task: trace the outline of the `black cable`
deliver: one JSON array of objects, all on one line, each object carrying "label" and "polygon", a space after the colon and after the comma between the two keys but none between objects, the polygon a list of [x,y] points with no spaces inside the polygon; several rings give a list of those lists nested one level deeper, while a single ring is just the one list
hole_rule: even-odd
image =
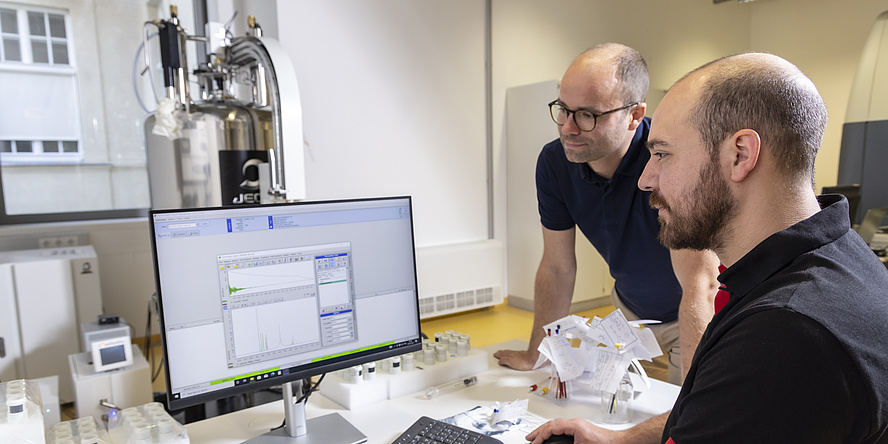
[{"label": "black cable", "polygon": [[152,380],[151,378],[152,384],[158,378],[163,368],[164,358],[162,357],[158,365],[156,372],[152,375]]},{"label": "black cable", "polygon": [[314,384],[309,383],[309,389],[304,391],[303,395],[296,401],[297,404],[304,401],[306,402],[311,394],[319,389],[319,385],[323,380],[327,373],[323,373],[320,377]]},{"label": "black cable", "polygon": [[[323,373],[316,382],[312,384],[308,378],[305,379],[310,382],[306,385],[304,380],[303,382],[303,386],[309,385],[308,389],[303,391],[303,393],[301,397],[297,399],[294,404],[298,404],[304,401],[306,402],[311,394],[319,389],[319,385],[323,380],[327,373]],[[281,428],[285,426],[286,422],[286,416],[281,425],[278,426],[271,429],[273,431]]]},{"label": "black cable", "polygon": [[164,358],[162,357],[155,367],[154,353],[151,349],[153,346],[151,332],[151,313],[157,311],[157,293],[153,293],[149,299],[147,320],[146,325],[146,348],[150,358],[150,367],[152,372],[151,381],[153,384],[159,376],[163,368]]},{"label": "black cable", "polygon": [[142,352],[151,364],[151,368],[153,368],[153,353],[151,353],[152,340],[151,335],[151,301],[149,297],[146,325],[145,332],[145,350]]}]

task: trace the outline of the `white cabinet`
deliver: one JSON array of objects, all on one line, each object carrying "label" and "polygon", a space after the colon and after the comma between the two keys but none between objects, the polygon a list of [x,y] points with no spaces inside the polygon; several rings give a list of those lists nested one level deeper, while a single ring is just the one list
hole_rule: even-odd
[{"label": "white cabinet", "polygon": [[0,252],[0,335],[3,345],[0,355],[0,380],[21,379],[33,379],[55,375],[59,376],[59,398],[62,403],[74,401],[72,381],[67,362],[67,355],[81,351],[79,322],[93,321],[102,311],[98,265],[94,249],[90,245],[77,247],[5,252]]},{"label": "white cabinet", "polygon": [[[558,96],[558,81],[553,80],[508,89],[506,103],[507,151],[507,266],[509,305],[533,311],[534,278],[543,252],[543,246],[540,219],[537,207],[535,180],[536,160],[543,146],[558,137],[557,128],[550,116],[546,105]],[[581,232],[577,230],[576,250],[578,270],[571,311],[585,310],[610,304],[609,295],[614,283],[609,274],[606,263]]]}]

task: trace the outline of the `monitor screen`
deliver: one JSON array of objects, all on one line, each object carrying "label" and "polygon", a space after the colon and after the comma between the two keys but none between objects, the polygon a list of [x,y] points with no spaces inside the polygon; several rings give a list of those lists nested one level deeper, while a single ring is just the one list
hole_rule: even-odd
[{"label": "monitor screen", "polygon": [[419,350],[421,346],[411,202],[410,196],[353,200],[151,211],[150,220],[169,406],[176,409]]},{"label": "monitor screen", "polygon": [[849,216],[852,225],[857,224],[860,218],[858,214],[860,201],[861,201],[861,187],[858,183],[854,185],[848,185],[826,186],[822,187],[821,194],[841,194],[845,196],[849,203]]}]

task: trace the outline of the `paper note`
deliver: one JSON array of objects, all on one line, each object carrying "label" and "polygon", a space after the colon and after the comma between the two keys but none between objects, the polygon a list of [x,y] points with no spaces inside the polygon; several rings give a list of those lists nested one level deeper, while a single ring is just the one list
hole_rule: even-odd
[{"label": "paper note", "polygon": [[636,372],[643,382],[647,388],[651,387],[650,379],[646,373],[646,372],[638,360],[639,359],[632,359],[631,362],[633,368],[635,368]]},{"label": "paper note", "polygon": [[601,325],[610,340],[619,351],[624,352],[630,349],[640,341],[635,332],[636,329],[630,326],[627,320],[619,308],[603,319]]},{"label": "paper note", "polygon": [[589,327],[586,333],[586,340],[593,342],[593,345],[603,344],[609,347],[614,347],[614,345],[609,338],[602,326],[602,319],[596,315],[589,323]]},{"label": "paper note", "polygon": [[627,321],[632,326],[638,328],[642,327],[646,325],[654,325],[662,323],[662,321],[649,319],[644,319],[642,320]]},{"label": "paper note", "polygon": [[559,377],[564,381],[572,379],[582,374],[585,367],[585,363],[586,353],[579,349],[572,348],[569,340],[562,336],[550,336],[544,338],[538,349],[540,353],[545,355],[551,361],[558,371]]},{"label": "paper note", "polygon": [[588,341],[583,341],[578,349],[587,354],[584,370],[585,372],[594,373],[596,369],[597,365],[598,357],[598,352],[599,346],[595,345]]},{"label": "paper note", "polygon": [[663,355],[662,351],[652,330],[647,328],[642,328],[635,331],[640,340],[640,345],[633,350],[636,358],[650,361],[654,358]]},{"label": "paper note", "polygon": [[586,331],[588,327],[586,323],[588,319],[574,315],[569,315],[567,316],[548,324],[543,327],[547,334],[548,335],[563,335],[572,338],[572,337],[581,338],[585,337]]},{"label": "paper note", "polygon": [[619,386],[620,381],[630,365],[632,357],[627,355],[623,355],[613,350],[603,348],[599,350],[597,367],[591,381],[591,388],[594,390],[601,390],[610,393],[615,393]]}]

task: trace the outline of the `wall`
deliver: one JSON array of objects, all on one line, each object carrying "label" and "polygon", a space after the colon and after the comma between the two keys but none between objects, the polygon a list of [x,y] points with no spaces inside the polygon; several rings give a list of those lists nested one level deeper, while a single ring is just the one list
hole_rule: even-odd
[{"label": "wall", "polygon": [[487,239],[487,230],[484,19],[484,1],[464,0],[441,2],[402,0],[326,0],[322,2],[278,1],[279,37],[291,56],[300,83],[307,153],[306,169],[309,198],[318,199],[381,195],[413,195],[415,205],[415,236],[418,247]]},{"label": "wall", "polygon": [[790,60],[802,69],[816,84],[829,110],[830,118],[821,151],[817,158],[815,182],[818,190],[822,187],[837,184],[839,155],[842,131],[852,84],[864,44],[878,15],[888,9],[888,0],[859,0],[838,2],[829,0],[771,0],[753,3],[751,18],[749,50],[770,52]]}]

